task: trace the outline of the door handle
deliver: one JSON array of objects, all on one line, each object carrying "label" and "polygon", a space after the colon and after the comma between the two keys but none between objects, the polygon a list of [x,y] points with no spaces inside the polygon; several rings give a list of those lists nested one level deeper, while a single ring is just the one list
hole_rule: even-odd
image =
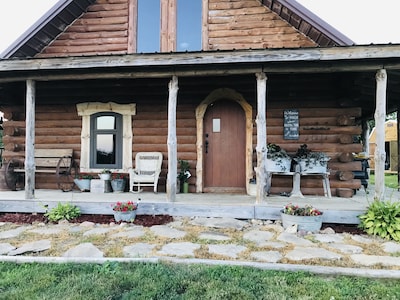
[{"label": "door handle", "polygon": [[205,142],[205,153],[209,153],[208,152],[209,141],[207,139]]}]

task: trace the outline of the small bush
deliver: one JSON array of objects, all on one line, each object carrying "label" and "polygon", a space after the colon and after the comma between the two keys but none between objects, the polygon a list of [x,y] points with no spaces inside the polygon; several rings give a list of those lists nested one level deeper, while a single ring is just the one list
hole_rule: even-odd
[{"label": "small bush", "polygon": [[64,204],[60,203],[58,203],[58,205],[49,211],[45,213],[45,217],[47,217],[49,221],[56,222],[62,220],[71,220],[80,216],[81,214],[80,209],[76,206],[69,203]]},{"label": "small bush", "polygon": [[363,229],[367,234],[372,235],[377,235],[383,238],[388,239],[392,239],[396,241],[400,241],[400,204],[396,202],[394,203],[387,201],[374,201],[368,208],[365,214],[359,216],[360,222],[359,227]]}]

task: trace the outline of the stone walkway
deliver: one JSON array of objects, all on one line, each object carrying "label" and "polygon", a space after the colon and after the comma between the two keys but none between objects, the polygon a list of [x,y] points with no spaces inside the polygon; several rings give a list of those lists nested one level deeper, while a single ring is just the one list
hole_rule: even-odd
[{"label": "stone walkway", "polygon": [[8,261],[25,262],[29,261],[58,262],[103,262],[108,260],[129,261],[158,261],[169,260],[173,262],[246,265],[277,270],[305,270],[318,273],[400,278],[400,243],[369,236],[334,233],[332,229],[328,228],[318,233],[300,234],[296,232],[284,231],[280,223],[256,220],[247,221],[225,218],[175,218],[175,221],[165,225],[146,227],[128,224],[115,224],[103,225],[87,222],[80,224],[71,224],[64,222],[57,224],[45,224],[41,223],[19,226],[9,223],[0,223],[0,261]]}]

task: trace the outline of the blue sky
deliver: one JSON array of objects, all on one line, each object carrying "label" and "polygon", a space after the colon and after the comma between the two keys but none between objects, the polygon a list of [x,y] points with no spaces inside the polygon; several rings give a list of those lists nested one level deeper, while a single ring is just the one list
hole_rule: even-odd
[{"label": "blue sky", "polygon": [[[400,10],[400,0],[394,0],[297,0],[302,4],[321,18],[354,41],[359,44],[382,43],[400,43],[400,19],[397,14]],[[39,18],[53,5],[57,3],[57,0],[1,0],[0,5],[0,54],[4,50]]]}]

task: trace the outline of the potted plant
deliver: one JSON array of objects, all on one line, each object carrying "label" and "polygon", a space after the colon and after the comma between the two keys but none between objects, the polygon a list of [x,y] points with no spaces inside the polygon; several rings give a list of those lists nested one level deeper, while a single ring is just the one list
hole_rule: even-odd
[{"label": "potted plant", "polygon": [[191,176],[190,171],[189,173],[190,166],[188,161],[184,160],[179,160],[180,167],[180,171],[178,174],[178,178],[180,185],[181,192],[186,193],[188,193],[188,186],[189,188],[188,180]]},{"label": "potted plant", "polygon": [[107,169],[103,169],[100,174],[98,174],[101,180],[110,180],[111,178],[111,172],[112,174],[111,170]]},{"label": "potted plant", "polygon": [[271,172],[288,172],[290,171],[291,163],[291,158],[284,149],[283,149],[278,145],[271,143],[267,143],[267,148],[266,170],[266,171]]},{"label": "potted plant", "polygon": [[124,192],[126,183],[126,176],[122,173],[112,173],[111,176],[111,184],[113,191],[119,193]]},{"label": "potted plant", "polygon": [[302,144],[298,149],[293,159],[300,165],[300,171],[306,173],[323,173],[327,172],[327,165],[330,158],[323,152],[314,152],[309,149],[308,148],[307,144]]},{"label": "potted plant", "polygon": [[75,177],[74,182],[82,192],[88,192],[90,191],[90,187],[91,179],[93,179],[93,175],[86,173],[80,173]]},{"label": "potted plant", "polygon": [[132,201],[127,201],[129,202],[116,202],[116,203],[112,205],[113,212],[115,221],[117,222],[121,221],[132,222],[135,220],[136,216],[136,212],[138,208],[138,203],[136,203]]},{"label": "potted plant", "polygon": [[319,210],[308,204],[303,207],[290,203],[289,203],[280,211],[281,213],[282,224],[285,229],[292,226],[296,224],[297,226],[297,230],[302,231],[311,232],[315,232],[320,230],[322,226],[322,217],[323,213]]}]

